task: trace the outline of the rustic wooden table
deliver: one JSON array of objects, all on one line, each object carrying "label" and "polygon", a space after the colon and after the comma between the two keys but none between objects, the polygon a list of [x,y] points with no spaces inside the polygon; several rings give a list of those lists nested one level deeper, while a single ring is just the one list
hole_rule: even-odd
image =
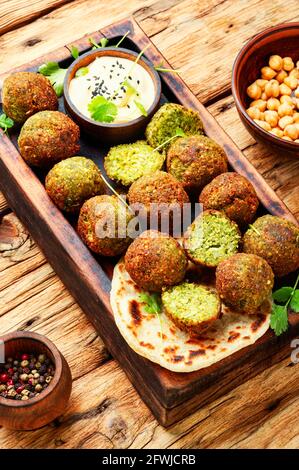
[{"label": "rustic wooden table", "polygon": [[[297,416],[299,401],[299,365],[295,366],[287,359],[265,371],[172,427],[165,429],[158,424],[140,398],[119,366],[111,357],[83,313],[57,277],[39,249],[6,204],[5,198],[0,196],[0,293],[1,333],[19,329],[29,329],[47,335],[64,354],[70,365],[74,379],[72,396],[66,413],[60,420],[40,430],[24,433],[0,429],[0,448],[278,448],[299,448],[299,423]],[[22,64],[126,16],[133,15],[174,68],[180,68],[182,77],[266,179],[295,215],[299,217],[299,161],[272,155],[249,136],[239,120],[230,91],[230,77],[233,60],[241,47],[254,33],[279,22],[299,20],[297,1],[267,0],[126,0],[124,9],[118,0],[101,1],[85,0],[2,0],[0,16],[0,73]]]}]

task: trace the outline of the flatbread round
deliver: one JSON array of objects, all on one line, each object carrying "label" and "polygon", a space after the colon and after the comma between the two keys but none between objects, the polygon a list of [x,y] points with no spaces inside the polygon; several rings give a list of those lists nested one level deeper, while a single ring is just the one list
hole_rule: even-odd
[{"label": "flatbread round", "polygon": [[198,336],[192,336],[187,332],[180,330],[168,317],[163,310],[160,314],[151,314],[146,312],[145,305],[140,299],[141,290],[130,277],[125,268],[123,258],[114,268],[110,300],[115,320],[121,334],[132,349],[139,354],[169,370],[177,372],[189,372],[201,369],[209,366],[243,348],[252,344],[268,330],[270,321],[270,301],[263,305],[263,309],[253,315],[240,314],[222,306],[222,317],[218,320],[205,332]]}]

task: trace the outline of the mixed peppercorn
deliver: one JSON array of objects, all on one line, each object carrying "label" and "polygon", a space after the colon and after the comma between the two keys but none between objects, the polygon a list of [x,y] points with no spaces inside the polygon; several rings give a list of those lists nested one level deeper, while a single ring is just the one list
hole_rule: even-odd
[{"label": "mixed peppercorn", "polygon": [[16,358],[8,357],[5,364],[0,364],[0,396],[9,399],[22,400],[24,401],[38,396],[43,390],[47,388],[53,378],[55,371],[55,367],[49,358],[44,354],[37,355],[24,353]]}]

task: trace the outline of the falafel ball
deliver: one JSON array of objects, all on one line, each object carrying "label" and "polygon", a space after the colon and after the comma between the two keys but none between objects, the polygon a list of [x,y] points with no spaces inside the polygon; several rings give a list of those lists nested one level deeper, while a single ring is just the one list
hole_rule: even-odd
[{"label": "falafel ball", "polygon": [[219,211],[207,210],[197,217],[187,230],[184,239],[184,247],[189,258],[196,264],[212,268],[217,266],[220,262],[229,257],[238,251],[238,247],[241,237],[237,224],[229,219],[225,214]]},{"label": "falafel ball", "polygon": [[193,283],[184,282],[180,284],[166,289],[162,293],[162,302],[166,313],[169,317],[178,327],[191,333],[197,335],[208,329],[220,316],[221,310],[221,303],[220,298],[217,292],[209,287]]},{"label": "falafel ball", "polygon": [[[175,103],[164,103],[155,114],[147,126],[145,133],[146,138],[149,144],[154,148],[155,148],[162,144],[176,134],[179,127],[186,135],[203,134],[203,125],[198,112]],[[170,144],[165,144],[160,152],[165,153]]]},{"label": "falafel ball", "polygon": [[134,217],[128,209],[116,196],[106,195],[99,195],[87,200],[83,205],[80,211],[77,228],[79,235],[86,245],[94,252],[103,256],[117,256],[123,253],[132,241],[128,234],[128,225],[132,218]]},{"label": "falafel ball", "polygon": [[101,177],[101,172],[97,165],[90,159],[80,156],[75,156],[62,161],[56,164],[49,172],[46,177],[45,183],[46,191],[55,204],[62,210],[71,213],[79,211],[84,201],[94,196],[105,193],[105,185]]},{"label": "falafel ball", "polygon": [[22,127],[18,140],[19,149],[22,156],[27,163],[32,166],[45,167],[64,159],[71,157],[77,153],[80,149],[79,141],[80,133],[79,127],[66,115],[58,111],[40,111],[29,118]]},{"label": "falafel ball", "polygon": [[198,195],[205,185],[211,182],[217,176],[222,173],[227,172],[228,166],[227,157],[221,146],[208,137],[201,135],[195,135],[186,137],[180,137],[172,142],[167,152],[167,171],[183,184],[185,191]]},{"label": "falafel ball", "polygon": [[269,298],[274,284],[274,275],[272,270],[268,263],[262,258],[252,254],[238,253],[221,262],[216,269],[216,287],[222,301],[229,307],[240,312],[250,314],[255,314],[257,309]]},{"label": "falafel ball", "polygon": [[145,141],[140,140],[131,144],[123,144],[111,148],[105,158],[104,163],[105,169],[109,178],[120,183],[125,186],[129,186],[135,181],[142,176],[151,174],[161,169],[163,165],[165,157],[160,152],[156,151],[145,142]]},{"label": "falafel ball", "polygon": [[252,222],[256,213],[259,203],[259,201],[254,188],[250,182],[244,177],[235,172],[227,172],[219,175],[210,182],[202,191],[199,198],[199,202],[203,204],[204,209],[212,209],[222,211],[232,220],[236,222],[239,226],[243,227]]},{"label": "falafel ball", "polygon": [[271,267],[275,275],[280,277],[299,269],[299,227],[289,221],[279,217],[270,215],[266,215],[258,218],[246,232],[243,238],[243,251],[246,253],[251,253],[259,256],[265,259]]},{"label": "falafel ball", "polygon": [[163,287],[168,287],[181,282],[185,275],[188,262],[184,250],[176,240],[167,234],[159,232],[155,230],[149,230],[144,232],[132,242],[125,255],[125,267],[134,282],[144,290],[160,292]]},{"label": "falafel ball", "polygon": [[151,203],[155,203],[160,204],[164,203],[169,204],[177,203],[182,206],[185,203],[189,202],[189,198],[187,194],[184,190],[180,182],[175,179],[172,175],[162,171],[157,171],[150,175],[146,175],[140,178],[131,185],[128,193],[128,197],[130,204],[140,203],[145,205],[149,209]]},{"label": "falafel ball", "polygon": [[48,78],[40,74],[32,72],[17,72],[12,74],[5,79],[3,84],[2,95],[3,110],[7,116],[11,118],[17,123],[24,123],[27,118],[40,111],[47,110],[57,110],[58,106],[58,101],[57,96]]}]

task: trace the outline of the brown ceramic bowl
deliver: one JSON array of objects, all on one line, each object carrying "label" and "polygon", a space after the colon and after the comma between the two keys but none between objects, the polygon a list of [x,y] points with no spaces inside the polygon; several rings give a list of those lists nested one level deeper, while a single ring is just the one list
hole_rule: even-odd
[{"label": "brown ceramic bowl", "polygon": [[72,385],[72,379],[69,367],[65,359],[56,347],[50,340],[43,336],[32,332],[21,331],[17,331],[5,335],[0,338],[4,343],[6,357],[13,356],[20,353],[35,353],[39,354],[44,353],[50,358],[55,366],[55,371],[54,376],[48,387],[37,397],[24,401],[9,399],[0,397],[0,425],[10,429],[19,430],[32,430],[42,427],[61,415],[65,410],[70,396]]},{"label": "brown ceramic bowl", "polygon": [[258,78],[260,78],[260,71],[262,67],[268,65],[268,60],[271,55],[277,54],[283,57],[288,56],[296,63],[299,58],[299,22],[282,24],[269,28],[253,37],[240,51],[233,65],[232,78],[232,91],[238,112],[242,121],[246,128],[255,139],[268,146],[271,151],[278,152],[280,156],[288,156],[299,157],[299,143],[284,140],[273,135],[259,127],[247,114],[246,110],[252,100],[247,95],[246,90],[248,86]]},{"label": "brown ceramic bowl", "polygon": [[145,68],[152,78],[155,88],[155,99],[148,111],[148,116],[142,116],[126,123],[107,123],[97,122],[92,119],[85,116],[77,109],[70,98],[69,91],[69,84],[79,68],[88,66],[96,57],[105,56],[114,56],[128,59],[134,62],[138,54],[127,49],[111,47],[104,48],[90,51],[82,55],[71,64],[66,75],[64,85],[64,97],[65,107],[68,113],[85,132],[104,142],[116,144],[126,142],[131,142],[137,139],[144,131],[147,124],[158,108],[161,96],[161,83],[159,75],[148,61],[144,58],[139,59],[138,64]]}]

